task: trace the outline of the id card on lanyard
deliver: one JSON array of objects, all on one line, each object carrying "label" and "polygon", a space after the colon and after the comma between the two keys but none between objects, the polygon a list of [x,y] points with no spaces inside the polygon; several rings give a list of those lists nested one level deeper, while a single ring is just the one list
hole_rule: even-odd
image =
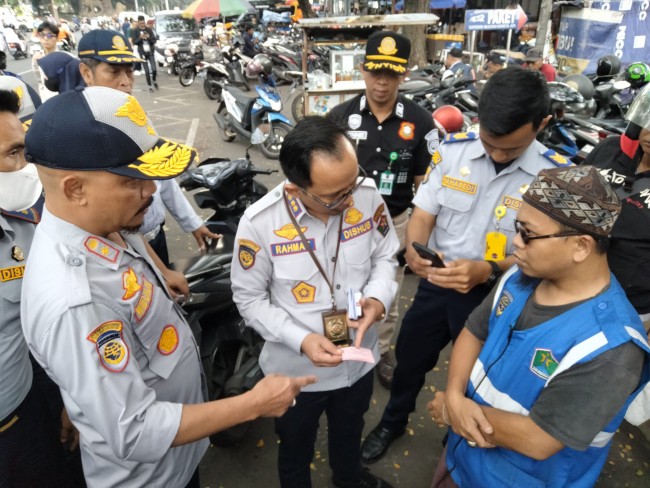
[{"label": "id card on lanyard", "polygon": [[507,211],[506,207],[502,205],[496,207],[494,213],[496,217],[496,224],[495,231],[486,233],[485,244],[485,250],[484,259],[490,261],[499,261],[504,260],[506,256],[507,240],[507,236],[499,231],[499,221],[506,215]]}]

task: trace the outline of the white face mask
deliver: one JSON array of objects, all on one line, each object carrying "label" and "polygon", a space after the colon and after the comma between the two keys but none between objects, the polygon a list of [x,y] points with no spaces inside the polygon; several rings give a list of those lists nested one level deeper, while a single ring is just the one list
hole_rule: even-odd
[{"label": "white face mask", "polygon": [[36,203],[42,193],[42,186],[38,176],[35,164],[29,163],[21,170],[10,172],[0,172],[0,208],[7,211],[19,211],[27,209]]}]

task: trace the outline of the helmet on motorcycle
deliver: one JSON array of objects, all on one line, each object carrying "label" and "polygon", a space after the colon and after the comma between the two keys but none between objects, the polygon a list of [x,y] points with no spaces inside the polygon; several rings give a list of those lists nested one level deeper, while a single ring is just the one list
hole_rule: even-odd
[{"label": "helmet on motorcycle", "polygon": [[458,108],[452,105],[445,105],[438,108],[432,114],[435,126],[444,134],[460,131],[462,128],[465,121],[463,114]]},{"label": "helmet on motorcycle", "polygon": [[632,88],[638,89],[650,82],[650,68],[647,64],[640,62],[636,62],[629,65],[625,73],[625,79],[631,84]]},{"label": "helmet on motorcycle", "polygon": [[263,54],[258,54],[246,65],[246,71],[248,76],[254,76],[263,73],[267,75],[271,75],[273,65],[271,59],[267,55]]},{"label": "helmet on motorcycle", "polygon": [[595,90],[593,83],[587,76],[580,74],[574,74],[565,77],[561,81],[577,91],[582,95],[585,100],[590,100],[593,98]]},{"label": "helmet on motorcycle", "polygon": [[611,77],[616,75],[620,72],[621,68],[621,64],[620,60],[617,56],[613,55],[606,55],[598,60],[596,73],[598,77]]},{"label": "helmet on motorcycle", "polygon": [[626,113],[625,118],[629,121],[643,128],[650,130],[650,82],[638,92]]}]

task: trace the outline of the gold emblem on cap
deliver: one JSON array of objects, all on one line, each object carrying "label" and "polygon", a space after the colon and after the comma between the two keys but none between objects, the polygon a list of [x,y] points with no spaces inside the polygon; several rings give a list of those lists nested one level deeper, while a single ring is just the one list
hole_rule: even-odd
[{"label": "gold emblem on cap", "polygon": [[156,177],[161,177],[174,176],[182,172],[189,163],[192,157],[192,150],[188,146],[177,144],[168,141],[158,147],[153,147],[137,159],[142,164],[132,164],[128,167],[136,169],[147,176]]},{"label": "gold emblem on cap", "polygon": [[127,102],[119,108],[114,115],[120,117],[126,117],[130,120],[135,124],[142,127],[146,125],[148,120],[146,114],[144,110],[137,101],[135,97],[127,95]]},{"label": "gold emblem on cap", "polygon": [[397,53],[396,43],[393,37],[385,37],[381,42],[378,48],[378,52],[385,55],[392,55]]},{"label": "gold emblem on cap", "polygon": [[126,50],[127,48],[126,44],[121,36],[113,36],[112,41],[112,46],[114,49],[121,50]]},{"label": "gold emblem on cap", "polygon": [[24,95],[23,88],[20,86],[19,86],[14,89],[14,91],[19,99],[19,106],[22,107],[23,95]]}]

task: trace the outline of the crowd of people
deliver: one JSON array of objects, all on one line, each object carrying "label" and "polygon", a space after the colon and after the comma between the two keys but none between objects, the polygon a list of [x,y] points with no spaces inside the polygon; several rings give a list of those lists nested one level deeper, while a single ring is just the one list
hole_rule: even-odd
[{"label": "crowd of people", "polygon": [[[199,487],[198,465],[207,448],[209,435],[260,416],[273,417],[279,441],[277,477],[282,488],[309,488],[320,416],[327,414],[329,462],[334,486],[341,488],[387,488],[392,485],[363,467],[381,459],[406,429],[427,372],[433,369],[443,348],[453,343],[446,391],[439,391],[428,406],[433,422],[449,427],[443,456],[432,470],[432,487],[477,486],[594,486],[605,462],[615,432],[626,415],[637,423],[650,419],[650,303],[647,219],[650,212],[650,88],[642,91],[628,113],[629,125],[624,137],[607,139],[590,154],[588,165],[575,166],[535,139],[550,121],[548,88],[531,53],[532,70],[509,67],[492,71],[479,97],[480,132],[442,134],[429,113],[397,91],[407,74],[411,42],[401,34],[380,30],[369,37],[361,70],[366,90],[322,116],[304,117],[284,140],[279,158],[285,180],[245,212],[238,227],[232,265],[232,296],[244,321],[266,340],[259,362],[266,376],[248,394],[207,403],[198,347],[175,297],[189,294],[186,278],[170,269],[163,228],[166,207],[201,247],[218,236],[204,226],[173,180],[197,160],[193,148],[162,138],[133,93],[134,65],[142,62],[150,89],[157,90],[155,64],[149,62],[155,35],[143,19],[125,32],[94,30],[81,37],[76,62],[66,58],[65,69],[78,74],[78,83],[54,85],[46,60],[56,53],[57,26],[46,22],[37,28],[45,54],[37,61],[43,98],[9,72],[0,77],[0,385],[4,393],[0,401],[0,476],[11,486],[79,486],[79,471],[88,486],[140,486]],[[365,415],[369,408],[375,375],[391,395],[379,422],[362,442]],[[404,270],[396,260],[401,248],[408,268],[419,277],[417,292],[398,329],[398,305]],[[451,49],[445,67],[473,78],[473,69],[462,63],[462,52]],[[63,461],[70,450],[80,452],[82,467]],[[429,247],[429,256],[412,244]]]}]

